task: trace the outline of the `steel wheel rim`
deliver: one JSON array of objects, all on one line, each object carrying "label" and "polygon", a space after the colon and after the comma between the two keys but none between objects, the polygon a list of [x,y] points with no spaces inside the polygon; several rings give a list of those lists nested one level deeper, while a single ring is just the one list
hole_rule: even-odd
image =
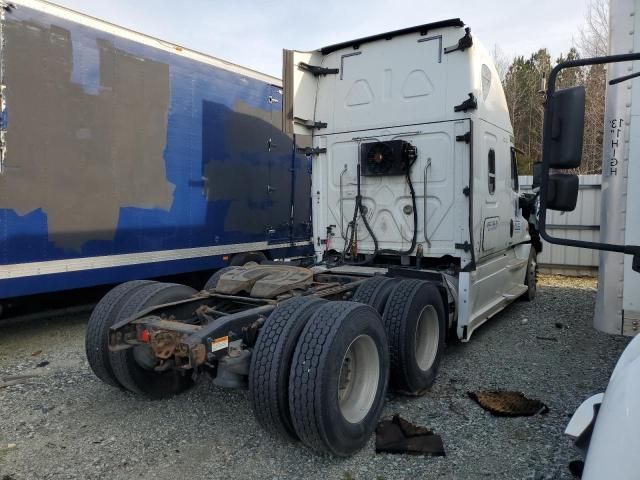
[{"label": "steel wheel rim", "polygon": [[370,411],[375,399],[380,375],[379,352],[373,339],[367,335],[359,335],[350,344],[343,357],[338,380],[338,403],[341,414],[349,423],[357,423],[364,419]]},{"label": "steel wheel rim", "polygon": [[415,357],[419,368],[423,371],[427,371],[433,364],[437,356],[439,343],[439,324],[437,312],[432,305],[428,305],[421,310],[416,326],[415,337]]}]

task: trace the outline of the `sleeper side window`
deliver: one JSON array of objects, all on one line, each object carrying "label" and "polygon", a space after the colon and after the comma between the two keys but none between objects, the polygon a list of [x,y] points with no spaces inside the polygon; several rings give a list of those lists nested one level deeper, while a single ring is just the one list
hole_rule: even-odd
[{"label": "sleeper side window", "polygon": [[495,153],[494,149],[490,149],[488,156],[488,186],[489,194],[493,195],[495,191],[496,185],[496,170],[495,157]]}]

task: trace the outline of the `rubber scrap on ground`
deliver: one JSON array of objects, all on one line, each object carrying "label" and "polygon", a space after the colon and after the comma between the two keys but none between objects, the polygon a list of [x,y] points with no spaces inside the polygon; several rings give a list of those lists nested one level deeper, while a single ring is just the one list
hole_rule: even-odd
[{"label": "rubber scrap on ground", "polygon": [[527,416],[532,416],[538,414],[544,414],[548,413],[549,409],[545,404],[538,400],[527,398],[522,392],[512,391],[479,391],[477,392],[468,392],[469,397],[476,401],[482,408],[497,416],[506,416],[510,417]]},{"label": "rubber scrap on ground", "polygon": [[444,446],[441,437],[428,428],[414,425],[396,414],[391,418],[383,419],[378,425],[376,429],[376,453],[410,454],[415,455],[445,456]]}]

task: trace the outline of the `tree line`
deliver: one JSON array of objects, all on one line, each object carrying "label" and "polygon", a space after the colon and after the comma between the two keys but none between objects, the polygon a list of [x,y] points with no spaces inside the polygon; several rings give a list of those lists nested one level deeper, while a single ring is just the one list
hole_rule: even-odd
[{"label": "tree line", "polygon": [[[561,55],[553,61],[547,49],[543,48],[535,52],[528,57],[518,56],[510,60],[506,58],[497,45],[494,49],[493,55],[503,86],[513,125],[515,146],[522,152],[518,156],[518,170],[521,175],[531,174],[533,163],[541,159],[542,131],[544,112],[544,94],[547,76],[555,64],[565,61],[608,54],[608,5],[606,0],[590,0],[585,17],[585,24],[577,33],[572,46],[567,53]],[[596,174],[601,172],[606,73],[606,65],[594,65],[563,70],[557,79],[556,88],[564,88],[583,84],[586,91],[585,124],[582,164],[576,172],[582,174]]]}]

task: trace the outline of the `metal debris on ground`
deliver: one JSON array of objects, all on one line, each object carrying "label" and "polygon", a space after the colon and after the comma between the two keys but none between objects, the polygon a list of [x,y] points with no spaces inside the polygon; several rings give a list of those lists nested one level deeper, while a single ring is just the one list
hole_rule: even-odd
[{"label": "metal debris on ground", "polygon": [[469,397],[475,401],[484,409],[497,416],[508,416],[512,417],[521,416],[532,416],[538,414],[544,414],[548,413],[549,409],[542,401],[527,398],[522,392],[510,391],[481,391],[477,392],[468,392]]},{"label": "metal debris on ground", "polygon": [[404,453],[416,455],[445,456],[444,446],[441,437],[428,428],[415,425],[395,414],[392,418],[387,418],[378,423],[376,430],[376,453]]}]

